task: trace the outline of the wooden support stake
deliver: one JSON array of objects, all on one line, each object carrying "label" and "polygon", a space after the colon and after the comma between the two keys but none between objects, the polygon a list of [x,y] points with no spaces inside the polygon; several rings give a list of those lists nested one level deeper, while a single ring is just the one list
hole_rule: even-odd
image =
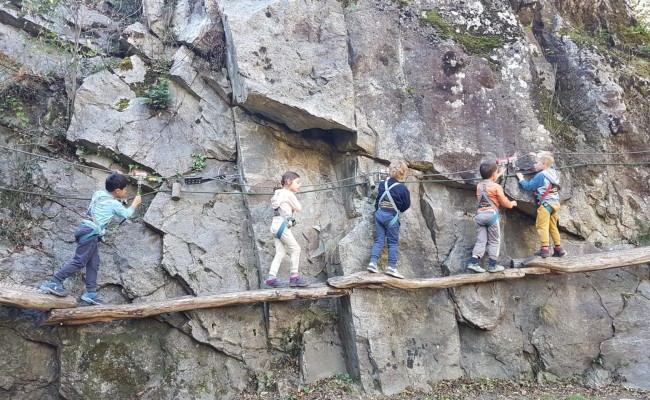
[{"label": "wooden support stake", "polygon": [[52,310],[44,324],[74,325],[98,322],[105,322],[120,319],[143,318],[166,313],[186,311],[190,310],[279,301],[308,300],[345,296],[349,294],[347,290],[338,289],[329,287],[324,284],[319,284],[301,288],[266,289],[224,293],[197,297],[189,296],[179,298],[133,304],[94,306],[63,310]]},{"label": "wooden support stake", "polygon": [[621,250],[575,256],[567,256],[559,258],[555,257],[550,257],[546,258],[536,257],[524,259],[516,259],[512,260],[513,267],[529,267],[546,268],[554,272],[563,273],[587,272],[650,263],[650,247],[640,247],[627,250]]},{"label": "wooden support stake", "polygon": [[65,297],[58,297],[53,295],[42,293],[39,289],[21,285],[4,283],[0,283],[0,304],[3,304],[16,307],[28,309],[43,310],[48,311],[52,309],[62,309],[73,308],[77,306],[77,300],[73,297],[69,296]]},{"label": "wooden support stake", "polygon": [[550,270],[542,268],[527,268],[525,269],[507,269],[501,272],[495,273],[463,274],[444,277],[416,279],[399,279],[388,276],[388,275],[363,272],[328,279],[328,284],[334,287],[342,289],[359,288],[383,288],[406,289],[437,288],[446,288],[470,284],[521,278],[527,275],[537,275],[550,273]]},{"label": "wooden support stake", "polygon": [[172,200],[177,201],[180,199],[181,193],[181,183],[177,182],[174,182],[172,185]]}]

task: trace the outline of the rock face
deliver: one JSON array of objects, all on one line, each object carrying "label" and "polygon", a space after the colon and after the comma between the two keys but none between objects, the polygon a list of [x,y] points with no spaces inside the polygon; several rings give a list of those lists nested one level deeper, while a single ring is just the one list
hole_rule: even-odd
[{"label": "rock face", "polygon": [[[327,130],[338,129],[354,131],[354,95],[352,85],[352,75],[348,62],[347,34],[345,21],[339,4],[336,0],[318,1],[237,1],[223,1],[224,12],[228,33],[226,37],[232,39],[227,44],[232,63],[230,67],[230,76],[233,86],[243,88],[235,92],[234,101],[254,113],[258,113],[283,124],[295,131],[300,131],[315,128]],[[287,43],[291,49],[287,52]]]},{"label": "rock face", "polygon": [[[531,1],[401,2],[391,1],[144,1],[140,22],[124,17],[109,4],[84,11],[84,61],[79,65],[78,88],[73,91],[72,59],[45,41],[34,48],[29,36],[40,31],[71,43],[71,10],[54,10],[46,16],[29,15],[12,3],[0,7],[0,225],[0,281],[35,286],[71,259],[75,248],[73,236],[93,192],[102,188],[107,169],[144,170],[154,178],[144,183],[144,202],[130,222],[116,221],[100,250],[99,290],[110,302],[118,304],[261,288],[276,251],[270,231],[272,190],[285,170],[301,175],[300,211],[293,232],[301,246],[300,275],[311,282],[365,270],[374,238],[373,208],[379,177],[393,159],[406,159],[411,169],[407,181],[412,207],[401,215],[399,269],[405,276],[425,278],[467,273],[466,265],[475,240],[476,172],[479,163],[518,153],[517,166],[531,165],[523,155],[537,149],[553,150],[562,177],[560,223],[564,245],[571,254],[595,257],[601,249],[650,244],[650,177],[642,149],[648,148],[650,75],[641,33],[630,33],[630,26],[645,15],[644,1]],[[426,390],[440,380],[460,377],[543,380],[581,375],[591,387],[614,381],[648,390],[649,356],[644,340],[650,332],[648,265],[586,274],[549,276],[440,290],[398,291],[363,289],[337,300],[263,304],[163,315],[158,318],[87,326],[49,328],[39,325],[42,314],[8,308],[0,308],[0,398],[236,398],[243,391],[277,392],[338,374],[349,374],[369,394],[396,394],[410,387]],[[499,263],[527,256],[539,245],[534,223],[535,209],[530,194],[520,190],[515,178],[507,177],[501,184],[520,207],[500,213],[502,240]],[[75,296],[84,292],[83,271],[64,283]],[[287,258],[277,276],[284,282],[290,278]],[[180,198],[173,201],[170,188],[180,182]],[[200,185],[185,181],[186,177],[212,178]],[[385,269],[385,251],[378,262]]]}]

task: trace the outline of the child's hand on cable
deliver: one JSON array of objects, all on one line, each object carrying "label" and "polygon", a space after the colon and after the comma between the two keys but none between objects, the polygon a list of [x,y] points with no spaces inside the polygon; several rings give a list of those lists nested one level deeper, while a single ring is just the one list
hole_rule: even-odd
[{"label": "child's hand on cable", "polygon": [[142,201],[142,199],[140,195],[137,195],[134,199],[132,203],[132,207],[135,208],[139,206]]},{"label": "child's hand on cable", "polygon": [[518,179],[521,180],[523,179],[523,174],[521,172],[517,172],[515,173]]}]

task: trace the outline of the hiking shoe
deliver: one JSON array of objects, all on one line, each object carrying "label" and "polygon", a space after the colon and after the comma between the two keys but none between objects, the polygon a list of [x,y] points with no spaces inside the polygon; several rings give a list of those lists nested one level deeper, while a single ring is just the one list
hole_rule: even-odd
[{"label": "hiking shoe", "polygon": [[69,295],[69,292],[64,289],[63,285],[53,280],[48,280],[42,284],[39,288],[42,292],[55,295],[61,297],[65,297]]},{"label": "hiking shoe", "polygon": [[399,279],[404,279],[404,276],[399,273],[395,267],[391,267],[389,266],[386,271],[386,274]]},{"label": "hiking shoe", "polygon": [[467,266],[467,269],[477,273],[482,273],[486,272],[486,270],[482,268],[479,264],[470,262]]},{"label": "hiking shoe", "polygon": [[310,284],[306,281],[300,278],[300,276],[290,277],[289,285],[292,287],[304,287],[309,285]]},{"label": "hiking shoe", "polygon": [[540,250],[534,253],[534,256],[538,256],[544,258],[546,258],[550,256],[549,251],[547,247],[541,247]]},{"label": "hiking shoe", "polygon": [[84,301],[90,305],[102,305],[106,304],[106,303],[103,298],[101,298],[99,294],[95,292],[87,292],[80,296],[80,300]]},{"label": "hiking shoe", "polygon": [[282,288],[286,286],[286,285],[275,278],[271,279],[267,279],[265,282],[265,288],[270,288],[268,289],[275,288]]},{"label": "hiking shoe", "polygon": [[562,257],[566,255],[567,255],[566,249],[565,251],[562,247],[563,246],[555,246],[554,249],[552,256],[555,257]]},{"label": "hiking shoe", "polygon": [[498,265],[488,266],[487,271],[488,272],[492,273],[496,272],[500,272],[505,270],[505,267],[502,266],[497,264]]},{"label": "hiking shoe", "polygon": [[367,270],[372,273],[379,273],[379,271],[376,264],[372,262],[368,264]]}]

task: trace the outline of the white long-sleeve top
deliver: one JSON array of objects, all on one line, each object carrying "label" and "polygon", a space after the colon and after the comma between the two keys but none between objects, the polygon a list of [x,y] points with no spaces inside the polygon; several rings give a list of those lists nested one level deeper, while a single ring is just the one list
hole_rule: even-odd
[{"label": "white long-sleeve top", "polygon": [[273,209],[281,208],[284,215],[287,216],[292,216],[294,212],[300,212],[302,208],[295,195],[296,194],[287,189],[282,188],[277,190],[276,189],[271,202]]}]

